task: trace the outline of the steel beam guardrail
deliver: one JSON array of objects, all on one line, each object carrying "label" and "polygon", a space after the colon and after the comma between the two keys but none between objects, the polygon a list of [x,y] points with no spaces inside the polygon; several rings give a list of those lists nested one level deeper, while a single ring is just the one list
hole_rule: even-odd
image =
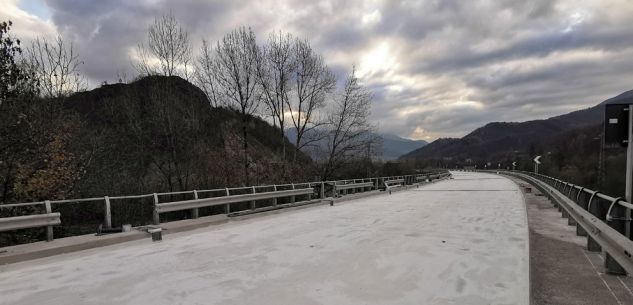
[{"label": "steel beam guardrail", "polygon": [[384,184],[390,185],[395,184],[402,184],[404,183],[404,179],[393,179],[391,180],[386,180],[385,179]]},{"label": "steel beam guardrail", "polygon": [[[158,215],[171,208],[168,204],[184,201],[188,201],[187,205],[195,208],[190,208],[192,218],[198,218],[198,203],[205,202],[220,202],[231,196],[257,195],[272,192],[296,190],[305,190],[310,189],[314,193],[304,194],[300,191],[294,195],[289,195],[293,204],[296,196],[307,195],[322,199],[327,198],[328,194],[337,193],[337,188],[357,188],[363,191],[377,189],[384,182],[396,182],[402,184],[414,184],[416,181],[415,177],[421,174],[410,175],[378,177],[359,179],[335,180],[267,185],[210,189],[143,194],[137,195],[109,196],[72,199],[48,200],[32,202],[4,204],[0,204],[0,210],[44,206],[47,214],[52,213],[51,204],[76,204],[102,202],[103,206],[103,223],[105,228],[112,228],[112,216],[111,205],[112,201],[153,199],[154,207],[163,207],[154,209],[153,222],[156,223],[160,220]],[[167,197],[170,201],[174,195],[183,196],[192,196],[191,200],[161,202],[163,197]],[[422,174],[431,177],[441,177],[449,175],[448,171],[441,170]],[[255,208],[255,200],[261,200],[256,197],[243,197],[239,200],[246,202],[251,201],[251,209]],[[52,226],[48,225],[47,230],[47,240],[53,240]],[[230,213],[230,203],[226,203],[225,214]],[[272,197],[274,207],[276,206],[277,198]],[[207,198],[199,198],[202,193],[206,196],[212,196]],[[251,194],[231,194],[246,192]],[[0,217],[0,219],[7,219],[12,217]],[[222,205],[222,203],[212,205]]]},{"label": "steel beam guardrail", "polygon": [[348,190],[353,190],[351,191],[357,190],[359,189],[364,190],[367,188],[374,188],[375,186],[374,182],[353,182],[355,183],[339,184],[333,184],[335,195],[340,196],[342,192],[345,196],[346,195]]},{"label": "steel beam guardrail", "polygon": [[[497,172],[517,177],[529,182],[537,187],[552,199],[565,216],[569,217],[575,221],[567,223],[571,225],[577,225],[577,235],[588,237],[587,246],[589,251],[602,251],[606,253],[604,262],[607,272],[617,274],[633,274],[633,242],[630,235],[630,227],[631,219],[629,215],[633,205],[619,198],[615,198],[604,194],[545,175],[519,171],[497,171]],[[608,209],[598,201],[599,199],[608,204]],[[589,198],[584,201],[582,197]]]},{"label": "steel beam guardrail", "polygon": [[305,188],[303,189],[286,190],[280,191],[266,192],[251,194],[234,195],[219,197],[214,197],[194,200],[190,200],[171,202],[161,203],[156,205],[156,210],[159,214],[169,212],[221,205],[242,202],[286,197],[302,195],[310,195],[314,193],[314,188]]},{"label": "steel beam guardrail", "polygon": [[15,230],[20,229],[32,228],[49,226],[60,225],[61,223],[61,217],[60,213],[52,213],[48,214],[41,214],[21,216],[10,217],[0,218],[0,232]]}]

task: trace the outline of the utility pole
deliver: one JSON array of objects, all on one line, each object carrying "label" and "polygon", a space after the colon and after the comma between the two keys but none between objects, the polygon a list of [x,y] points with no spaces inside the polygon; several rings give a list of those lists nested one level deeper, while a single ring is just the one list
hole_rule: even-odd
[{"label": "utility pole", "polygon": [[[626,179],[625,198],[627,202],[631,203],[633,195],[633,129],[633,104],[628,104],[628,129],[627,152],[626,175]],[[631,222],[626,220],[625,224],[625,233],[627,237],[631,238]],[[625,217],[627,220],[631,218],[631,210],[626,208]]]},{"label": "utility pole", "polygon": [[[629,98],[615,98],[605,104],[604,131],[601,143],[604,147],[614,148],[621,147],[626,147],[627,151],[625,197],[626,201],[630,203],[633,198],[633,99]],[[631,210],[620,206],[615,211],[611,211],[607,218],[609,225],[630,239],[631,237]],[[609,273],[621,274],[625,273],[624,269],[611,257],[611,253],[606,252],[605,259],[605,267]],[[624,228],[617,223],[624,222]],[[602,164],[598,165],[602,170]]]}]

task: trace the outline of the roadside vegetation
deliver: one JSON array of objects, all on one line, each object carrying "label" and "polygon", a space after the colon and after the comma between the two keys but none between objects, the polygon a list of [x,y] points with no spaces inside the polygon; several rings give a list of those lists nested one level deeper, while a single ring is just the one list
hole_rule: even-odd
[{"label": "roadside vegetation", "polygon": [[[71,42],[59,37],[52,40],[42,37],[26,43],[11,35],[11,22],[2,23],[0,29],[0,203],[10,203],[83,197],[209,188],[375,176],[384,173],[401,174],[414,172],[412,166],[385,164],[379,161],[381,144],[374,127],[368,120],[373,95],[357,76],[354,68],[342,79],[337,79],[321,54],[312,48],[309,41],[283,32],[271,32],[263,44],[258,44],[255,33],[248,27],[237,28],[215,42],[203,40],[199,50],[193,50],[189,34],[170,13],[156,18],[148,29],[146,39],[138,44],[136,55],[130,62],[138,74],[129,81],[123,76],[114,84],[102,83],[99,88],[87,91],[88,81],[79,73],[84,61]],[[286,132],[293,129],[292,143],[288,140]]]}]

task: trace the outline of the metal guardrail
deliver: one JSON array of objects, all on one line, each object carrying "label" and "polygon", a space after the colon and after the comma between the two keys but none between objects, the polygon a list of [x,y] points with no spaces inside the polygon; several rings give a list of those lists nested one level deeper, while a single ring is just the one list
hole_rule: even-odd
[{"label": "metal guardrail", "polygon": [[41,214],[21,216],[4,218],[0,218],[0,232],[20,229],[40,227],[59,225],[61,222],[60,213],[51,213],[49,214]]},{"label": "metal guardrail", "polygon": [[359,189],[363,191],[368,188],[370,189],[375,188],[375,186],[374,182],[362,182],[360,183],[336,184],[334,186],[334,188],[336,196],[340,196],[342,192],[343,194],[341,195],[346,195],[348,190],[352,190],[354,192]]},{"label": "metal guardrail", "polygon": [[402,184],[404,183],[404,179],[395,179],[391,180],[385,180],[384,183],[385,185],[398,184]]},{"label": "metal guardrail", "polygon": [[223,205],[227,205],[233,203],[270,199],[275,199],[285,197],[290,197],[300,195],[308,195],[309,198],[314,192],[314,188],[305,188],[301,189],[297,189],[278,191],[228,196],[189,200],[172,202],[157,204],[155,207],[155,224],[160,224],[159,214],[169,212],[193,209],[212,206]]},{"label": "metal guardrail", "polygon": [[537,187],[545,194],[549,196],[562,213],[563,217],[569,218],[568,225],[575,225],[577,236],[587,236],[587,250],[599,252],[603,251],[606,253],[604,262],[607,272],[615,274],[633,274],[633,240],[631,240],[631,212],[633,205],[621,198],[617,198],[545,175],[519,171],[499,171],[499,172],[520,178],[529,182]]},{"label": "metal guardrail", "polygon": [[[169,212],[168,210],[174,211],[191,210],[191,218],[198,218],[198,209],[202,207],[225,205],[224,213],[231,214],[231,203],[250,202],[251,211],[256,208],[256,201],[267,193],[280,192],[286,192],[284,196],[265,198],[272,199],[272,205],[277,206],[277,199],[284,197],[290,197],[290,202],[295,203],[295,196],[304,196],[325,199],[329,192],[332,196],[337,193],[337,188],[346,187],[352,188],[352,185],[367,185],[357,189],[362,191],[379,189],[386,181],[400,180],[404,184],[415,184],[419,177],[432,178],[439,178],[450,174],[446,171],[438,171],[430,173],[411,175],[379,177],[360,179],[337,180],[257,186],[241,187],[169,192],[120,196],[109,196],[73,199],[49,200],[33,202],[9,204],[0,204],[0,210],[7,209],[44,206],[46,214],[52,214],[52,204],[72,204],[99,203],[103,204],[103,228],[112,228],[112,203],[116,201],[151,199],[153,207],[153,217],[152,222],[156,224],[160,223],[160,214]],[[47,224],[47,240],[53,240],[53,226],[61,223]],[[191,196],[191,200],[183,200],[171,201],[175,195],[182,196]],[[0,221],[11,222],[10,218],[22,217],[21,215],[11,217],[0,217]],[[9,230],[3,230],[0,224],[0,232]],[[33,228],[37,226],[30,226],[22,228]],[[308,189],[312,193],[305,193]]]}]

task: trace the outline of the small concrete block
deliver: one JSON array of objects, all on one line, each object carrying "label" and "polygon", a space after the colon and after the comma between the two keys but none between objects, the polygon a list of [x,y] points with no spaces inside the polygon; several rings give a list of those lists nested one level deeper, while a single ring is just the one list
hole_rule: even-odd
[{"label": "small concrete block", "polygon": [[160,228],[156,228],[154,229],[150,229],[149,228],[148,233],[150,233],[152,237],[152,241],[161,241],[162,239],[162,229]]}]

